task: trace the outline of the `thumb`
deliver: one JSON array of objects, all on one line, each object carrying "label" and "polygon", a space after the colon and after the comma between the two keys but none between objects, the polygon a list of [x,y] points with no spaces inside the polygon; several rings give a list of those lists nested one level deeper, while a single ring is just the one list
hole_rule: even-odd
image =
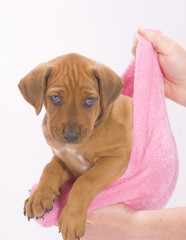
[{"label": "thumb", "polygon": [[153,47],[158,53],[167,54],[170,52],[170,48],[168,43],[172,40],[169,38],[163,35],[162,35],[158,32],[157,32],[140,27],[138,30],[138,33],[152,44]]}]

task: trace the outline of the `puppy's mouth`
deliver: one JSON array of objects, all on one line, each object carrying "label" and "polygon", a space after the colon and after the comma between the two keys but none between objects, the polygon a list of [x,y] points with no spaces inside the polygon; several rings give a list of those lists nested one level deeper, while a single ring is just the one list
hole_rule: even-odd
[{"label": "puppy's mouth", "polygon": [[62,132],[61,129],[53,129],[52,134],[55,139],[60,142],[64,144],[83,144],[88,139],[91,134],[91,131],[87,129],[85,129],[83,133],[81,133],[73,131],[66,131]]}]

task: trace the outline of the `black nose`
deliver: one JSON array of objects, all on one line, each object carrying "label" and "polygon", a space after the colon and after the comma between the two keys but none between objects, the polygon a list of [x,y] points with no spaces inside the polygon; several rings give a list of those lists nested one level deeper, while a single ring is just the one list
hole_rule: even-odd
[{"label": "black nose", "polygon": [[71,132],[65,131],[67,132],[63,132],[65,133],[63,134],[66,141],[69,142],[73,142],[77,141],[77,140],[79,137],[79,132]]}]

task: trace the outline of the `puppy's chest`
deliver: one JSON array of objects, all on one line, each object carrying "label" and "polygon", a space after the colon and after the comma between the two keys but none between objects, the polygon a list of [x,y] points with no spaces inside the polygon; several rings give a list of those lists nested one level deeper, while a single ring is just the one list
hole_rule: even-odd
[{"label": "puppy's chest", "polygon": [[92,157],[90,162],[90,156],[87,156],[86,152],[82,151],[78,149],[74,149],[74,148],[67,146],[69,147],[64,147],[56,148],[52,147],[53,153],[62,160],[62,161],[68,168],[73,174],[76,178],[77,177],[81,175],[91,168],[97,161],[98,159],[98,157]]}]

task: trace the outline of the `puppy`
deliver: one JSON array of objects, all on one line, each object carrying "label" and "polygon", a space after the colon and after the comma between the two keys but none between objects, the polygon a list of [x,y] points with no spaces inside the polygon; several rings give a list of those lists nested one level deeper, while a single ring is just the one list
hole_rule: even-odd
[{"label": "puppy", "polygon": [[45,212],[52,209],[54,199],[60,195],[60,190],[64,183],[72,179],[77,179],[74,184],[69,194],[67,202],[60,215],[58,225],[64,239],[73,240],[83,236],[85,231],[87,209],[94,197],[108,185],[112,183],[122,175],[126,169],[129,161],[131,149],[132,137],[132,99],[120,94],[123,87],[123,83],[120,77],[110,69],[104,65],[77,54],[72,53],[58,57],[50,61],[41,64],[25,76],[19,83],[19,88],[23,96],[35,109],[38,116],[44,103],[46,111],[42,126],[45,138],[52,150],[54,155],[50,163],[46,165],[41,176],[38,187],[25,202],[24,211],[28,218],[37,218],[42,217]]}]

